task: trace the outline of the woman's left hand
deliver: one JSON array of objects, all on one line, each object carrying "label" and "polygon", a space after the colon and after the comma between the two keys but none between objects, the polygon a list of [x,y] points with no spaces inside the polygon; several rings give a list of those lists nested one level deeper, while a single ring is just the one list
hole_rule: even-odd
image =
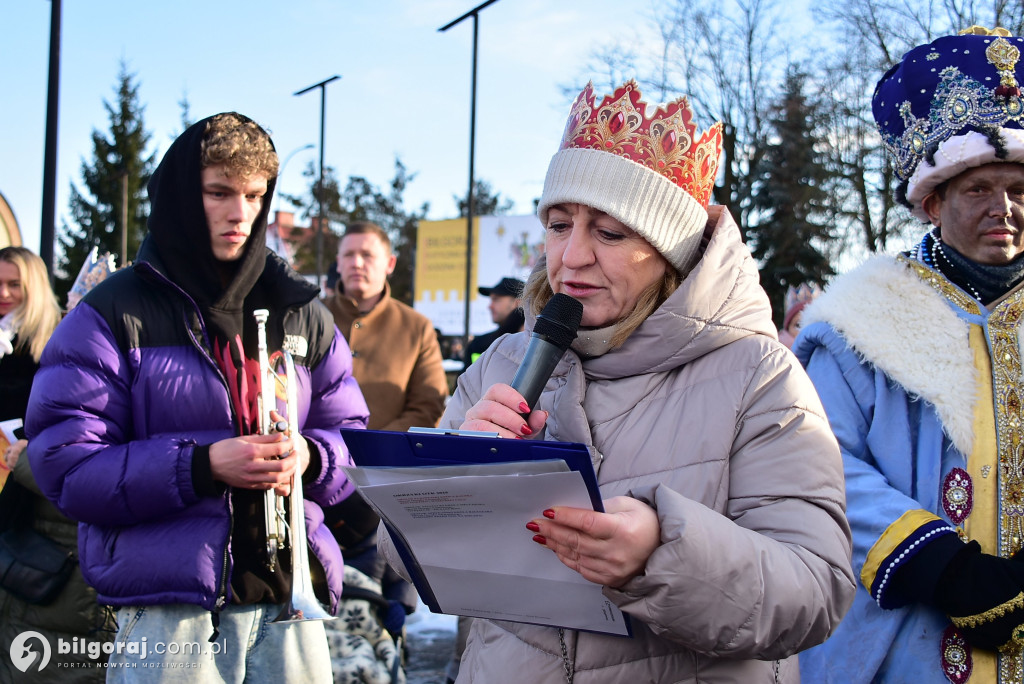
[{"label": "woman's left hand", "polygon": [[553,550],[562,563],[581,574],[587,580],[614,588],[619,587],[644,571],[648,559],[660,543],[660,526],[656,512],[650,506],[633,498],[620,496],[604,501],[605,513],[570,507],[555,507],[544,512],[544,516],[527,523],[527,529],[536,533],[534,540]]}]

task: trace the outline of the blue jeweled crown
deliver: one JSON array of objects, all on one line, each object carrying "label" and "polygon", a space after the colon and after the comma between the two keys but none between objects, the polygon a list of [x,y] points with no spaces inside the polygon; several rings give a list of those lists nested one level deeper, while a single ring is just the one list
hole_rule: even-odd
[{"label": "blue jeweled crown", "polygon": [[1024,66],[1019,59],[1024,38],[1011,36],[1005,29],[998,28],[992,31],[979,27],[972,27],[959,35],[943,37],[908,51],[899,63],[890,69],[877,84],[873,98],[873,115],[886,147],[895,160],[896,171],[900,179],[911,182],[924,160],[931,164],[931,157],[949,139],[976,132],[990,139],[1001,129],[1024,129],[1024,106],[1019,85],[1024,78]]}]

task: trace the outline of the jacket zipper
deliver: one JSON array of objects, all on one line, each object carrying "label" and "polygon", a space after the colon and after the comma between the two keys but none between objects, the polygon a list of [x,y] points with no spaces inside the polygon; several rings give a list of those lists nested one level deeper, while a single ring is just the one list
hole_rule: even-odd
[{"label": "jacket zipper", "polygon": [[[229,523],[222,553],[222,564],[214,607],[211,613],[211,619],[213,631],[209,640],[212,644],[219,636],[220,613],[227,604],[227,588],[230,560],[229,553],[232,535],[233,523],[232,488],[228,486],[225,493]],[[220,368],[205,348],[196,337],[188,317],[187,311],[183,311],[184,321],[184,326],[194,347],[206,360],[220,380],[223,388],[228,397],[228,404],[232,425],[238,420],[234,407],[230,399],[230,390],[226,378]],[[149,272],[166,283],[181,294],[193,307],[193,311],[200,322],[201,332],[205,335],[205,329],[196,304],[188,295],[175,284],[162,276],[159,272],[145,264],[148,268]]]},{"label": "jacket zipper", "polygon": [[[213,632],[210,638],[210,643],[215,642],[219,634],[219,623],[220,613],[226,605],[230,561],[229,552],[231,543],[233,524],[232,487],[228,486],[225,493],[229,523],[222,553],[222,563],[214,609],[211,613]],[[221,370],[203,346],[197,340],[187,319],[186,313],[186,327],[195,347],[210,364],[221,381],[223,388],[228,396],[228,404],[232,423],[237,422],[237,416],[230,398],[230,389]]]},{"label": "jacket zipper", "polygon": [[[233,523],[232,489],[229,485],[226,490],[229,520],[228,530],[222,555],[222,566],[214,609],[211,613],[213,632],[209,641],[214,643],[219,635],[219,615],[226,604],[227,585],[229,574],[229,553]],[[230,390],[226,378],[218,365],[193,333],[192,327],[185,312],[185,328],[188,332],[193,345],[203,356],[214,370],[229,398],[228,402],[232,423],[237,422],[238,418],[230,399]],[[145,270],[175,290],[191,304],[194,312],[201,323],[202,319],[195,301],[183,290],[146,262],[142,262],[136,267]],[[205,325],[199,323],[205,338]],[[290,305],[285,311],[291,311]],[[322,566],[323,561],[318,559]],[[310,544],[307,537],[306,543]],[[282,317],[282,327],[284,322]]]},{"label": "jacket zipper", "polygon": [[229,575],[229,551],[231,539],[231,531],[233,527],[233,508],[231,504],[231,488],[227,487],[227,500],[229,519],[228,532],[222,556],[222,564],[221,573],[218,586],[218,593],[216,598],[214,610],[211,613],[211,619],[213,627],[213,632],[209,640],[211,644],[216,641],[219,635],[220,612],[224,609],[226,602],[227,579]]}]

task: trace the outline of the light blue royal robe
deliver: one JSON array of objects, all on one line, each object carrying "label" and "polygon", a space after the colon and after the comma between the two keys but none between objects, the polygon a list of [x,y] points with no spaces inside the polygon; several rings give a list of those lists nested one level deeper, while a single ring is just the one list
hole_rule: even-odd
[{"label": "light blue royal robe", "polygon": [[[861,579],[853,607],[827,642],[799,655],[804,684],[995,682],[1006,684],[1022,680],[1021,657],[1002,657],[942,639],[951,621],[938,609],[920,604],[886,611],[886,570],[893,571],[934,535],[958,533],[965,539],[977,539],[985,552],[1008,556],[1021,547],[1021,510],[1005,505],[1024,490],[1024,456],[1019,453],[1023,427],[1016,393],[1022,389],[1019,331],[1024,305],[1024,291],[1019,287],[987,310],[940,275],[914,260],[877,257],[838,280],[804,312],[804,327],[794,347],[818,391],[843,453],[848,515],[853,535],[853,569]],[[943,504],[945,478],[953,468],[965,469],[970,476],[975,504],[963,524],[955,525]],[[1000,472],[998,457],[1015,467]]]}]

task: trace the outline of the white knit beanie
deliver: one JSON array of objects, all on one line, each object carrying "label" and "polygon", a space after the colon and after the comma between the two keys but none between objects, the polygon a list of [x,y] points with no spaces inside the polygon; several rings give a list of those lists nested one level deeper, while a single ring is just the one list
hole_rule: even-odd
[{"label": "white knit beanie", "polygon": [[636,82],[629,81],[595,108],[592,83],[578,96],[572,108],[559,150],[550,162],[538,211],[542,223],[546,226],[548,210],[558,204],[579,203],[606,213],[639,233],[681,273],[686,273],[693,264],[708,217],[706,209],[715,178],[721,145],[721,126],[717,123],[698,141],[686,98],[658,107],[653,117],[647,118]]}]

